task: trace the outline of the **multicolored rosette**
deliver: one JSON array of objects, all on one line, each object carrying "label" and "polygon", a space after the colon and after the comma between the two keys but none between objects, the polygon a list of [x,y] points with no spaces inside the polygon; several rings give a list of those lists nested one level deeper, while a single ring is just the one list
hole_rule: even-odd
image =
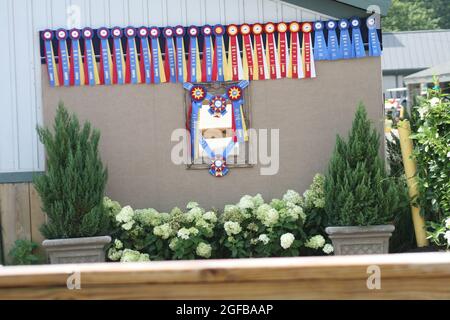
[{"label": "multicolored rosette", "polygon": [[304,78],[303,63],[299,37],[300,25],[296,22],[292,22],[289,24],[290,36],[290,53],[288,69],[287,78],[299,79]]},{"label": "multicolored rosette", "polygon": [[247,80],[253,80],[254,67],[253,52],[253,46],[250,34],[251,32],[251,26],[248,24],[242,24],[240,27],[240,34],[242,35],[243,51],[243,57],[242,61],[243,69],[243,78]]},{"label": "multicolored rosette", "polygon": [[289,54],[287,37],[287,33],[288,27],[286,23],[282,22],[281,22],[277,24],[278,38],[278,48],[279,64],[280,74],[281,78],[286,78],[287,76],[287,72],[289,61]]},{"label": "multicolored rosette", "polygon": [[225,81],[225,73],[227,69],[226,49],[225,48],[224,38],[223,37],[225,33],[225,27],[221,25],[215,25],[213,28],[213,32],[215,36],[214,50],[215,54],[214,53],[213,68],[213,81]]},{"label": "multicolored rosette", "polygon": [[341,58],[338,40],[336,32],[337,24],[335,21],[327,21],[326,25],[328,32],[328,45],[329,59],[334,60],[340,59]]},{"label": "multicolored rosette", "polygon": [[176,26],[174,31],[175,31],[176,40],[177,70],[177,78],[178,82],[183,83],[187,81],[187,77],[188,71],[187,73],[186,56],[184,42],[184,38],[185,30],[183,26]]},{"label": "multicolored rosette", "polygon": [[135,39],[136,37],[136,32],[135,28],[130,26],[130,27],[125,28],[125,37],[127,38],[126,65],[126,75],[125,79],[126,83],[132,83],[134,84],[141,83],[140,69],[138,65],[138,57]]},{"label": "multicolored rosette", "polygon": [[191,101],[192,102],[191,107],[190,124],[191,144],[191,148],[192,158],[196,159],[198,155],[199,138],[198,131],[198,125],[200,113],[199,112],[203,102],[207,95],[207,91],[205,87],[201,85],[194,85],[191,83],[187,82],[183,85],[185,89],[189,90]]},{"label": "multicolored rosette", "polygon": [[171,83],[177,83],[177,54],[174,42],[174,38],[175,34],[174,29],[170,27],[163,28],[163,34],[165,38],[165,59],[164,63],[165,73],[166,79],[169,79]]},{"label": "multicolored rosette", "polygon": [[351,40],[349,32],[349,24],[348,20],[344,19],[339,20],[340,38],[340,52],[341,58],[345,59],[349,59],[353,57],[352,54],[353,53]]},{"label": "multicolored rosette", "polygon": [[151,40],[151,48],[152,66],[151,71],[152,69],[152,75],[153,83],[157,84],[166,82],[166,78],[165,74],[164,67],[159,41],[160,31],[158,27],[154,26],[149,28],[149,32]]},{"label": "multicolored rosette", "polygon": [[152,70],[151,65],[152,67],[150,48],[148,40],[149,30],[144,25],[138,29],[137,34],[140,40],[140,70],[142,81],[148,84],[152,83]]},{"label": "multicolored rosette", "polygon": [[114,27],[111,32],[113,40],[113,56],[112,54],[113,60],[113,84],[124,84],[125,82],[126,66],[123,51],[122,40],[123,32],[120,27]]},{"label": "multicolored rosette", "polygon": [[100,80],[100,84],[109,85],[113,84],[112,77],[112,69],[113,65],[112,60],[109,44],[110,31],[106,28],[101,28],[97,30],[97,34],[100,40],[100,70],[99,74]]},{"label": "multicolored rosette", "polygon": [[327,60],[329,59],[329,55],[327,45],[324,34],[325,23],[321,21],[316,21],[314,24],[314,59],[318,61],[321,60]]},{"label": "multicolored rosette", "polygon": [[211,99],[209,104],[210,108],[209,109],[209,113],[215,117],[219,118],[225,114],[226,114],[226,99],[221,96],[217,95],[212,98]]},{"label": "multicolored rosette", "polygon": [[263,39],[262,35],[263,31],[263,26],[257,23],[252,26],[252,32],[254,36],[254,79],[259,80],[270,79],[269,75],[266,57]]},{"label": "multicolored rosette", "polygon": [[350,24],[352,28],[352,44],[353,52],[352,56],[357,58],[361,58],[366,56],[363,39],[362,36],[360,28],[361,23],[359,18],[355,17],[350,20]]},{"label": "multicolored rosette", "polygon": [[316,77],[315,64],[313,50],[312,45],[312,37],[311,35],[313,27],[311,23],[306,22],[302,24],[303,40],[302,50],[303,58],[303,65],[305,78],[312,78]]},{"label": "multicolored rosette", "polygon": [[89,28],[83,28],[82,35],[84,39],[84,61],[85,83],[87,85],[92,86],[100,84],[100,82],[98,70],[95,53],[93,45],[92,40],[94,33],[93,29]]},{"label": "multicolored rosette", "polygon": [[280,78],[280,69],[277,48],[275,38],[275,34],[276,28],[274,23],[270,22],[265,24],[264,29],[266,36],[266,58],[269,71],[269,75],[272,80]]},{"label": "multicolored rosette", "polygon": [[225,78],[226,80],[237,81],[243,79],[243,75],[242,60],[241,61],[239,42],[237,36],[239,32],[239,29],[237,25],[232,24],[227,27],[227,33],[229,38],[228,57],[228,67],[227,72]]},{"label": "multicolored rosette", "polygon": [[225,158],[219,155],[215,155],[217,156],[211,160],[211,164],[209,172],[212,175],[216,177],[222,177],[228,174],[229,170],[226,164],[226,162]]},{"label": "multicolored rosette", "polygon": [[64,86],[70,86],[70,65],[68,48],[67,44],[68,32],[64,29],[58,29],[55,34],[58,41],[58,65],[59,79],[61,79]]},{"label": "multicolored rosette", "polygon": [[369,56],[381,56],[381,46],[378,35],[377,28],[376,18],[373,14],[372,16],[368,17],[366,21],[366,23],[368,30],[368,36],[369,52]]},{"label": "multicolored rosette", "polygon": [[189,40],[189,45],[188,68],[188,78],[187,76],[189,82],[197,82],[201,81],[202,77],[201,66],[200,55],[200,51],[199,47],[198,42],[199,29],[195,26],[191,26],[188,29]]},{"label": "multicolored rosette", "polygon": [[70,63],[70,85],[77,86],[84,85],[84,72],[82,56],[79,40],[81,37],[81,31],[77,29],[73,29],[69,31],[69,36],[72,42],[71,46]]},{"label": "multicolored rosette", "polygon": [[213,82],[213,71],[214,51],[214,47],[212,39],[213,30],[210,25],[203,26],[201,31],[203,36],[203,48],[202,71],[202,82]]},{"label": "multicolored rosette", "polygon": [[50,30],[44,30],[41,35],[43,42],[44,40],[45,56],[50,86],[53,87],[59,86],[59,79],[57,66],[56,64],[52,41],[54,36],[53,32]]}]

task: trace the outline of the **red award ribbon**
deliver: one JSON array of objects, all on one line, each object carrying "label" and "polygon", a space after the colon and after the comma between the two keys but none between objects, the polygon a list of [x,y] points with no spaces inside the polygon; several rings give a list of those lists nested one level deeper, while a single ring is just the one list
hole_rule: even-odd
[{"label": "red award ribbon", "polygon": [[240,28],[240,32],[242,36],[243,44],[243,75],[244,79],[249,80],[253,80],[254,71],[253,54],[253,47],[250,34],[251,32],[251,27],[247,24],[243,24]]},{"label": "red award ribbon", "polygon": [[264,28],[265,29],[266,37],[267,52],[266,52],[270,76],[271,79],[276,79],[280,78],[280,71],[276,45],[274,31],[275,33],[275,25],[272,23],[267,23]]},{"label": "red award ribbon", "polygon": [[286,23],[281,22],[277,25],[278,37],[279,62],[280,68],[280,74],[281,78],[286,78],[287,76],[287,69],[289,61],[289,55],[287,47],[288,45],[286,32],[288,27]]},{"label": "red award ribbon", "polygon": [[304,23],[303,23],[302,27],[303,37],[303,43],[302,47],[303,53],[303,59],[304,73],[306,78],[311,78],[316,76],[314,63],[314,59],[312,47],[311,33],[312,31],[312,24],[308,22]]},{"label": "red award ribbon", "polygon": [[289,28],[291,35],[291,44],[289,61],[287,77],[297,79],[304,78],[302,63],[302,54],[301,56],[299,37],[298,33],[300,29],[300,25],[296,22],[291,22]]},{"label": "red award ribbon", "polygon": [[242,64],[240,53],[239,44],[237,36],[239,30],[237,26],[232,24],[228,26],[227,31],[229,38],[228,62],[228,71],[226,75],[226,80],[238,81],[243,79],[243,75]]},{"label": "red award ribbon", "polygon": [[252,27],[252,31],[254,35],[254,47],[255,51],[254,56],[255,54],[254,62],[255,60],[254,67],[254,80],[261,80],[268,79],[267,65],[265,55],[264,45],[262,37],[263,28],[261,24],[254,24]]}]

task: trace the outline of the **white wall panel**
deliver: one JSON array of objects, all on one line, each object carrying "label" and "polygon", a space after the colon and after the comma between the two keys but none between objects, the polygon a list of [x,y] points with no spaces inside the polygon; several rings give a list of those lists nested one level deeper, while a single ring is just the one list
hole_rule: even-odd
[{"label": "white wall panel", "polygon": [[94,28],[133,25],[137,27],[143,25],[153,25],[162,26],[216,24],[269,22],[316,19],[321,18],[320,14],[291,5],[278,0],[0,0],[0,37],[7,43],[0,52],[0,98],[0,172],[19,172],[40,171],[44,169],[44,151],[35,131],[36,125],[42,122],[41,70],[38,31],[48,28],[90,27]]}]

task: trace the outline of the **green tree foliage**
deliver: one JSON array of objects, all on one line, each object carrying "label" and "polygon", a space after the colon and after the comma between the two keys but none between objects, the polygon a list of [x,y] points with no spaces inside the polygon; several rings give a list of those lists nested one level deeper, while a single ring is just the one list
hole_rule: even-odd
[{"label": "green tree foliage", "polygon": [[[437,6],[437,2],[442,2],[441,7],[445,7],[445,11],[449,14],[448,4],[448,0],[437,1],[413,0],[393,0],[387,16],[383,20],[383,31],[407,31],[420,30],[437,29],[441,27],[441,19],[442,11],[437,11],[435,10],[442,10]],[[448,16],[443,20],[450,20]]]},{"label": "green tree foliage", "polygon": [[375,129],[371,127],[364,105],[360,104],[357,109],[350,134],[347,143],[338,135],[335,149],[330,161],[325,181],[325,211],[328,217],[328,224],[332,226],[348,226],[353,225],[362,226],[392,223],[393,214],[399,205],[398,190],[398,184],[388,177],[385,171],[383,163],[379,155],[379,135]]},{"label": "green tree foliage", "polygon": [[40,263],[44,259],[39,255],[35,253],[35,252],[38,247],[37,243],[27,240],[20,239],[15,241],[13,248],[10,250],[9,255],[12,260],[12,265],[31,265]]},{"label": "green tree foliage", "polygon": [[81,128],[77,117],[68,113],[61,102],[56,114],[53,132],[48,128],[37,128],[39,138],[46,148],[47,158],[47,171],[45,175],[40,176],[35,179],[35,186],[42,200],[43,210],[47,213],[48,222],[41,227],[42,234],[49,239],[60,238],[88,237],[106,234],[109,228],[109,221],[103,205],[104,190],[107,179],[107,172],[102,163],[98,151],[98,146],[100,134],[96,129],[92,130],[90,125],[87,121]]}]

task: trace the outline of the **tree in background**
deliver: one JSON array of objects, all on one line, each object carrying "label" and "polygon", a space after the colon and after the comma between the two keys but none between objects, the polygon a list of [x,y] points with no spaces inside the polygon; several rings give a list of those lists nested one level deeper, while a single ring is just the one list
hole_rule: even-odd
[{"label": "tree in background", "polygon": [[[442,28],[440,24],[441,20],[450,22],[450,9],[448,9],[448,0],[427,1],[423,0],[393,0],[387,16],[383,20],[383,31],[402,31],[425,30]],[[447,13],[447,17],[440,18],[445,11]],[[443,9],[444,12],[435,10]],[[442,2],[441,7],[437,4]]]}]

